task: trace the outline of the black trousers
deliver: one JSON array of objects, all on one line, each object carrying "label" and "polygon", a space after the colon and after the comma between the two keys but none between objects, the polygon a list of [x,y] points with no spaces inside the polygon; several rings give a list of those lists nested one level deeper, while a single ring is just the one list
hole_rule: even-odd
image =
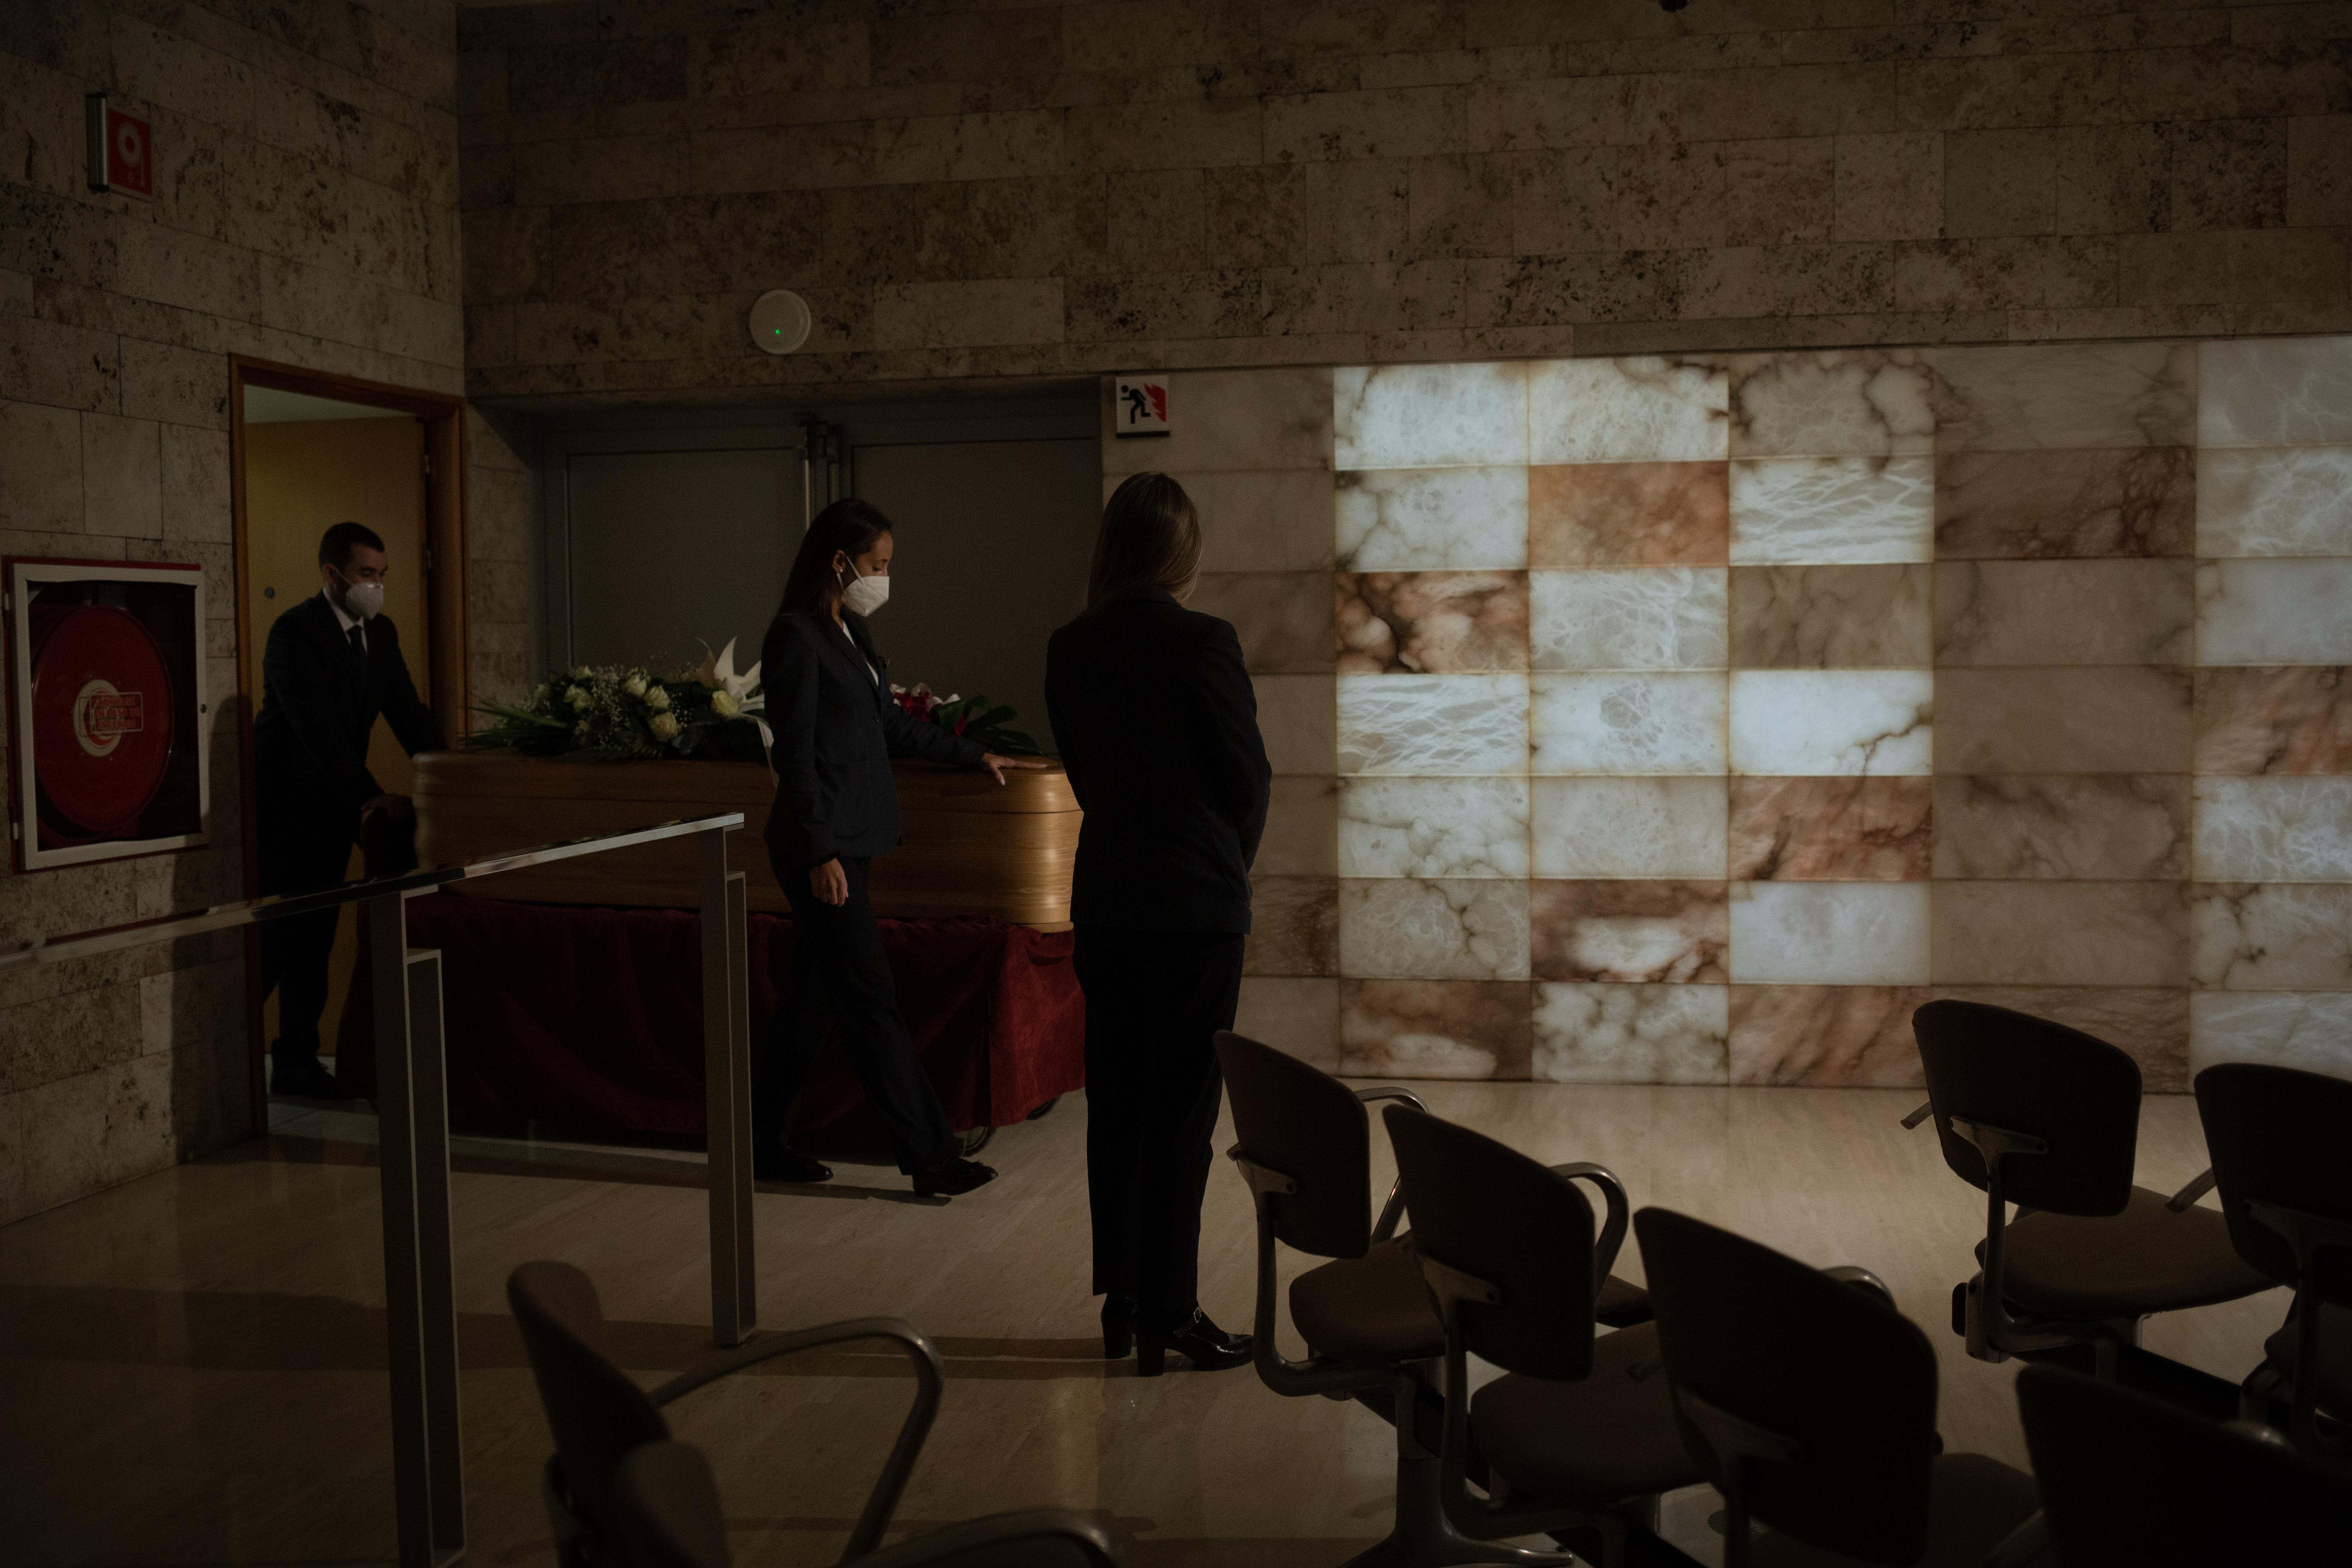
[{"label": "black trousers", "polygon": [[789,963],[773,1020],[753,1073],[754,1142],[762,1150],[787,1148],[801,1097],[814,1058],[835,1027],[860,1086],[887,1129],[902,1173],[934,1167],[957,1152],[959,1144],[919,1059],[896,1000],[895,987],[868,898],[868,859],[843,858],[849,896],[840,907],[822,903],[810,889],[808,870],[788,864],[771,853],[772,865],[793,909],[793,927]]},{"label": "black trousers", "polygon": [[1242,934],[1098,931],[1079,927],[1076,934],[1074,961],[1087,1005],[1085,1051],[1088,1110],[1087,1153],[1095,1292],[1125,1294],[1137,1300],[1139,1321],[1155,1327],[1173,1326],[1196,1311],[1200,1215],[1222,1098],[1222,1078],[1212,1037],[1234,1022],[1245,942]]},{"label": "black trousers", "polygon": [[[292,894],[337,886],[345,881],[361,820],[357,809],[321,808],[316,802],[264,788],[257,798],[259,888],[264,895]],[[319,1026],[329,993],[329,966],[341,910],[261,925],[264,995],[275,988],[278,997],[278,1037],[272,1048],[281,1056],[317,1056],[320,1047]]]}]

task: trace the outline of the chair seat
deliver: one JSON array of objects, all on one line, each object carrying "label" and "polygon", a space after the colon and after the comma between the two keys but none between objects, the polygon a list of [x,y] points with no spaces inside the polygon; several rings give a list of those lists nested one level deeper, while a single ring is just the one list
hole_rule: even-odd
[{"label": "chair seat", "polygon": [[[1979,1568],[1986,1555],[2041,1506],[2033,1477],[1980,1454],[1938,1455],[1931,1475],[1927,1549],[1916,1568]],[[1846,1568],[1869,1560],[1822,1550],[1773,1531],[1757,1541],[1752,1559],[1755,1568]]]},{"label": "chair seat", "polygon": [[2201,1206],[2173,1212],[2164,1194],[2136,1185],[2123,1214],[2094,1218],[2036,1211],[2007,1227],[2004,1296],[2024,1310],[2053,1319],[2088,1321],[2129,1318],[2234,1300],[2270,1289],[2273,1282],[2237,1256],[2221,1213]]},{"label": "chair seat", "polygon": [[1553,1382],[1507,1373],[1474,1394],[1470,1416],[1473,1437],[1492,1471],[1530,1499],[1592,1508],[1696,1483],[1703,1478],[1682,1443],[1654,1325],[1643,1325],[1600,1336],[1594,1342],[1591,1371],[1581,1382]]},{"label": "chair seat", "polygon": [[1298,1277],[1291,1284],[1289,1298],[1292,1319],[1313,1352],[1351,1362],[1382,1363],[1439,1357],[1444,1353],[1444,1328],[1432,1304],[1419,1262],[1398,1240],[1375,1245],[1360,1258],[1333,1260]]},{"label": "chair seat", "polygon": [[[2340,1417],[2352,1417],[2352,1309],[2329,1304],[2323,1309],[2320,1325],[2319,1359],[2316,1395],[2319,1407]],[[2293,1382],[2299,1379],[2297,1325],[2292,1319],[2264,1343],[2265,1357]]]},{"label": "chair seat", "polygon": [[1597,1321],[1613,1328],[1623,1328],[1653,1321],[1654,1313],[1648,1290],[1612,1275],[1605,1279],[1595,1303],[1594,1316]]}]

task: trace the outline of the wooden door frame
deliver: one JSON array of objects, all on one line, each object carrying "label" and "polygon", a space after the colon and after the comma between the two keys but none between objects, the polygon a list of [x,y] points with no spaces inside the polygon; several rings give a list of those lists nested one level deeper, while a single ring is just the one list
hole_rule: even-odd
[{"label": "wooden door frame", "polygon": [[[238,655],[237,734],[243,887],[247,898],[258,894],[257,813],[252,732],[259,692],[261,648],[247,647],[251,592],[248,567],[245,390],[251,385],[405,412],[423,420],[426,462],[421,595],[425,616],[426,680],[420,693],[449,737],[465,733],[469,709],[466,486],[468,448],[464,397],[232,354],[230,374],[233,549]],[[244,943],[248,1048],[248,1093],[253,1132],[266,1135],[268,1126],[261,963],[257,931],[247,926]]]}]

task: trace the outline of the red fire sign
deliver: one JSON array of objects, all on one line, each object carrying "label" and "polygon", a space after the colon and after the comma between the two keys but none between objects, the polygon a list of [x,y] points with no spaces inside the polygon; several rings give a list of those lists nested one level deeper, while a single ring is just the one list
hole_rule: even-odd
[{"label": "red fire sign", "polygon": [[89,184],[93,191],[117,191],[152,199],[153,192],[153,154],[151,125],[147,121],[109,107],[104,93],[88,94]]}]

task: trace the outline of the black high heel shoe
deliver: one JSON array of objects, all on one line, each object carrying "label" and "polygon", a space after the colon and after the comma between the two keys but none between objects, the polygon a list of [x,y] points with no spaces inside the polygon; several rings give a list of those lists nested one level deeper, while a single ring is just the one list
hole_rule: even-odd
[{"label": "black high heel shoe", "polygon": [[1196,1310],[1188,1321],[1171,1331],[1158,1331],[1143,1327],[1137,1331],[1138,1375],[1148,1377],[1162,1375],[1167,1353],[1172,1352],[1184,1357],[1194,1371],[1227,1370],[1249,1363],[1255,1351],[1251,1336],[1232,1334],[1219,1329],[1203,1312]]},{"label": "black high heel shoe", "polygon": [[1136,1303],[1133,1299],[1115,1293],[1106,1293],[1101,1311],[1101,1321],[1105,1358],[1111,1360],[1123,1359],[1133,1352]]}]

